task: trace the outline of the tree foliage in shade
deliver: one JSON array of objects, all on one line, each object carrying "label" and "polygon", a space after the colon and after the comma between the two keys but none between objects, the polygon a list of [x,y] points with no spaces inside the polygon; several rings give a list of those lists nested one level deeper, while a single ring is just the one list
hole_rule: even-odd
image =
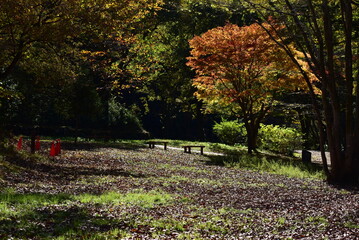
[{"label": "tree foliage in shade", "polygon": [[[120,1],[114,0],[24,0],[15,1],[3,0],[0,4],[0,102],[2,108],[6,107],[14,96],[22,95],[23,99],[17,101],[34,105],[40,97],[50,97],[44,92],[38,91],[36,96],[29,92],[18,94],[17,90],[21,87],[16,75],[21,72],[23,76],[29,75],[29,85],[39,86],[39,82],[45,85],[49,83],[69,83],[69,80],[75,81],[90,72],[86,67],[80,56],[84,49],[93,54],[98,54],[98,47],[91,49],[89,43],[104,45],[108,39],[128,39],[135,31],[134,29],[142,26],[142,20],[154,14],[162,0],[124,0]],[[30,125],[39,124],[39,118],[30,117]],[[35,105],[35,110],[34,114],[39,116],[39,112]],[[67,107],[60,107],[60,112],[67,114],[63,109]],[[35,136],[32,132],[32,142],[36,141]],[[63,101],[58,94],[56,100]],[[115,74],[108,70],[104,67],[107,73]],[[67,98],[66,106],[72,97]],[[37,90],[48,88],[40,86]],[[56,108],[50,106],[51,112]],[[92,78],[88,78],[90,82]]]},{"label": "tree foliage in shade", "polygon": [[[139,83],[137,90],[141,95],[140,104],[144,106],[144,126],[156,136],[170,138],[172,137],[177,138],[207,139],[206,130],[210,131],[210,127],[213,123],[207,123],[208,116],[204,116],[201,112],[202,104],[193,96],[194,90],[192,83],[193,73],[186,65],[186,59],[189,55],[189,47],[188,40],[192,38],[195,34],[200,34],[219,25],[224,25],[226,20],[231,17],[231,12],[218,6],[218,4],[212,5],[213,1],[208,0],[202,1],[182,0],[184,1],[167,0],[157,15],[156,21],[148,27],[148,30],[136,36],[137,40],[130,50],[131,56],[131,61],[128,67],[128,71],[132,74],[132,82]],[[239,7],[237,7],[238,13],[240,15]]]},{"label": "tree foliage in shade", "polygon": [[[269,35],[257,24],[253,24],[249,26],[242,27],[232,24],[228,24],[223,27],[218,27],[210,30],[200,36],[197,36],[190,40],[190,45],[192,49],[187,65],[196,70],[196,76],[193,81],[193,85],[197,88],[196,96],[207,103],[207,108],[221,111],[224,109],[231,111],[236,115],[243,119],[247,132],[248,153],[256,149],[256,143],[258,132],[260,122],[264,119],[272,107],[274,95],[289,90],[305,89],[305,85],[303,80],[295,66],[285,52],[277,47],[276,43],[270,39]],[[278,25],[277,30],[279,31],[281,27]]]},{"label": "tree foliage in shade", "polygon": [[[359,70],[358,52],[359,40],[358,32],[359,16],[359,5],[357,1],[345,0],[332,1],[324,0],[310,0],[290,1],[286,0],[274,1],[259,1],[247,1],[254,10],[264,19],[269,15],[274,16],[278,21],[287,26],[288,31],[281,33],[277,42],[278,46],[285,50],[294,62],[300,67],[288,46],[288,42],[294,42],[298,50],[304,54],[304,58],[320,82],[321,96],[321,107],[313,101],[320,131],[320,142],[324,167],[330,182],[359,185],[359,150],[358,146],[359,140]],[[331,168],[329,169],[324,151],[324,144],[327,144],[330,154]],[[302,71],[309,88],[313,87],[306,73]],[[272,28],[262,25],[269,33]],[[312,96],[315,95],[311,89]]]},{"label": "tree foliage in shade", "polygon": [[97,39],[113,34],[123,34],[124,29],[129,30],[131,23],[135,26],[138,21],[149,14],[151,9],[158,7],[158,1],[144,0],[139,1],[129,0],[116,1],[112,0],[85,0],[81,1],[73,0],[22,0],[18,1],[2,0],[0,3],[0,48],[2,53],[0,57],[0,80],[6,78],[14,69],[18,63],[34,44],[44,43],[51,44],[64,42],[74,38],[78,38],[83,34],[92,37],[96,36]]}]

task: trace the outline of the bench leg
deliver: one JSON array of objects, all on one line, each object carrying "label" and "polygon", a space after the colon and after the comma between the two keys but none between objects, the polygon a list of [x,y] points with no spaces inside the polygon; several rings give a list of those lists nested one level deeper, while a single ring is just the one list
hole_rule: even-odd
[{"label": "bench leg", "polygon": [[191,153],[190,148],[188,147],[184,147],[184,153]]},{"label": "bench leg", "polygon": [[203,155],[203,147],[201,147],[201,151],[200,149],[201,152],[201,155]]},{"label": "bench leg", "polygon": [[164,150],[167,150],[167,143],[164,143]]}]

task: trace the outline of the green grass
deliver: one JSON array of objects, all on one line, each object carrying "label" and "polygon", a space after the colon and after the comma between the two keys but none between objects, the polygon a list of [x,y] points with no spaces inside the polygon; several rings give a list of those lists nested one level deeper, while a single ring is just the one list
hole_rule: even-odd
[{"label": "green grass", "polygon": [[73,198],[83,203],[107,204],[118,204],[118,205],[122,204],[135,205],[141,207],[147,208],[151,208],[157,205],[161,205],[168,204],[172,201],[173,197],[169,194],[162,192],[158,191],[154,191],[146,192],[140,189],[136,191],[124,194],[115,192],[108,192],[100,195],[86,194],[81,194]]},{"label": "green grass", "polygon": [[36,209],[45,206],[64,203],[71,199],[70,195],[64,194],[49,194],[35,193],[23,194],[17,193],[12,189],[6,189],[0,193],[0,220],[7,219],[10,217],[19,217],[27,215],[32,215]]},{"label": "green grass", "polygon": [[65,204],[66,205],[71,205],[71,202],[78,201],[82,203],[107,204],[107,205],[124,204],[133,205],[145,208],[151,208],[157,205],[161,205],[170,204],[174,197],[161,191],[152,191],[146,192],[142,190],[138,190],[125,194],[114,192],[109,192],[98,195],[88,194],[73,195],[63,194],[43,194],[39,193],[23,194],[17,193],[11,189],[6,189],[0,193],[0,220],[9,218],[10,217],[19,217],[27,215],[32,215],[35,210],[42,207],[53,205]]},{"label": "green grass", "polygon": [[[108,192],[96,195],[92,194],[85,194],[75,195],[65,194],[17,193],[14,189],[6,188],[0,194],[0,222],[1,224],[0,231],[11,232],[14,227],[19,230],[13,233],[14,239],[21,239],[26,236],[26,238],[47,239],[122,239],[129,236],[129,232],[115,227],[124,219],[103,218],[99,213],[91,213],[91,209],[96,209],[101,208],[106,209],[112,205],[121,205],[126,209],[129,207],[134,207],[146,210],[158,206],[163,206],[167,204],[171,204],[174,200],[173,196],[162,191],[146,191],[139,189],[126,193]],[[81,230],[85,226],[91,226],[98,229],[104,228],[109,230],[93,232]],[[38,225],[39,221],[43,224],[48,224],[52,228],[51,232],[47,232],[45,225]],[[133,217],[124,214],[124,218],[132,219]]]},{"label": "green grass", "polygon": [[345,222],[344,225],[346,228],[355,229],[359,229],[359,224],[358,224],[351,222]]},{"label": "green grass", "polygon": [[244,154],[240,156],[233,156],[228,159],[224,161],[225,166],[229,167],[246,169],[251,170],[263,172],[267,172],[297,178],[305,178],[324,179],[325,177],[323,172],[321,168],[310,164],[305,164],[298,160],[285,160],[278,158],[273,158],[269,159],[265,156],[260,156],[254,155]]}]

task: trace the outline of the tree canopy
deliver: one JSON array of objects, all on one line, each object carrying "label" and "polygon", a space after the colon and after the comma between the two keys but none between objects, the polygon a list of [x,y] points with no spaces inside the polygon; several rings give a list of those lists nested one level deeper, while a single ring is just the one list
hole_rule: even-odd
[{"label": "tree canopy", "polygon": [[0,48],[2,52],[0,59],[1,70],[0,73],[0,79],[6,78],[13,70],[18,63],[27,53],[34,44],[48,44],[68,42],[85,34],[89,37],[93,37],[97,39],[105,38],[109,35],[114,34],[119,35],[124,29],[128,31],[131,24],[135,24],[149,13],[149,10],[158,6],[158,2],[143,0],[139,1],[125,0],[121,1],[107,0],[96,1],[90,0],[79,1],[73,0],[26,0],[16,1],[4,0],[0,2]]}]

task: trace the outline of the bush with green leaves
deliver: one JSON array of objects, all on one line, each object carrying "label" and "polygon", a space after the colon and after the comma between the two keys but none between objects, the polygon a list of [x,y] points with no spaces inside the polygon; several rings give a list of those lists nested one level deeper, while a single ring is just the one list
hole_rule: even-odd
[{"label": "bush with green leaves", "polygon": [[246,131],[244,127],[244,123],[239,123],[239,121],[237,120],[227,121],[229,120],[221,119],[223,120],[219,123],[216,122],[213,128],[214,132],[219,139],[224,143],[228,144],[229,145],[233,145],[236,143],[242,143],[244,140],[246,135]]},{"label": "bush with green leaves", "polygon": [[270,151],[288,155],[292,155],[295,149],[300,149],[302,144],[302,136],[301,132],[294,128],[277,126],[278,125],[267,125],[261,124],[261,127],[259,131],[259,146],[263,149],[269,150]]}]

